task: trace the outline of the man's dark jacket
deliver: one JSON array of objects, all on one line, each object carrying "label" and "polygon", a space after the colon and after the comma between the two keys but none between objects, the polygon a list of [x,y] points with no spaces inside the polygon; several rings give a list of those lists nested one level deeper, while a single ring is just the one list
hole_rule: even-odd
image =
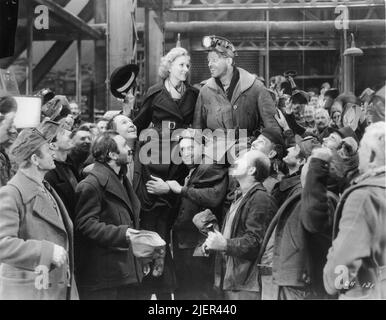
[{"label": "man's dark jacket", "polygon": [[[322,288],[323,284],[322,279],[323,274],[322,269],[324,265],[322,261],[326,259],[328,247],[331,243],[332,219],[337,199],[333,194],[327,191],[327,181],[329,173],[329,165],[318,159],[311,159],[304,189],[297,189],[281,206],[272,222],[276,226],[272,272],[274,283],[280,286],[297,287],[301,290],[305,290],[309,293],[306,297],[322,298],[327,295]],[[273,231],[274,227],[270,225],[269,230]],[[265,236],[269,238],[269,232]],[[267,244],[267,239],[263,242]]]},{"label": "man's dark jacket", "polygon": [[273,189],[271,193],[272,195],[275,199],[278,206],[279,207],[283,204],[286,199],[287,199],[299,189],[301,189],[300,178],[300,169],[299,171],[291,175],[286,176],[282,178],[282,180],[277,183],[276,184]]},{"label": "man's dark jacket", "polygon": [[76,189],[76,207],[75,230],[78,236],[76,267],[76,274],[79,287],[91,289],[113,288],[129,284],[136,284],[142,281],[142,272],[139,262],[134,256],[130,243],[126,238],[127,228],[139,229],[139,219],[140,203],[125,175],[122,184],[115,172],[107,165],[96,162],[93,168],[86,178],[79,183]]},{"label": "man's dark jacket", "polygon": [[[231,234],[230,239],[227,239],[227,247],[225,253],[225,270],[223,268],[221,253],[216,253],[215,274],[215,286],[224,290],[241,290],[257,292],[260,291],[257,268],[255,263],[266,231],[269,224],[277,209],[275,201],[267,192],[262,184],[258,183],[247,192],[242,200],[235,214],[231,229]],[[225,222],[223,223],[222,232],[224,231]]]},{"label": "man's dark jacket", "polygon": [[186,186],[182,190],[178,215],[175,221],[173,229],[178,235],[179,244],[192,248],[196,247],[202,236],[192,221],[193,217],[198,213],[206,209],[211,209],[220,223],[222,219],[221,214],[222,210],[221,205],[225,197],[228,184],[228,177],[227,170],[224,166],[216,164],[212,165],[206,164],[200,164],[193,172]]},{"label": "man's dark jacket", "polygon": [[[72,221],[74,221],[75,217],[75,192],[76,184],[75,186],[70,182],[68,170],[72,172],[69,164],[63,162],[55,161],[55,165],[56,165],[55,169],[49,171],[45,176],[45,178],[58,194],[63,202],[67,210]],[[74,178],[77,184],[77,180],[74,174]]]}]

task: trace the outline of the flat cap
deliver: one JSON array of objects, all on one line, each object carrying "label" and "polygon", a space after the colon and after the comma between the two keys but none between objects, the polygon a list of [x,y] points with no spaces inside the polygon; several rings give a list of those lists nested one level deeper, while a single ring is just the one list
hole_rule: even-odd
[{"label": "flat cap", "polygon": [[133,256],[140,258],[152,258],[157,251],[162,250],[166,246],[166,242],[160,237],[158,233],[152,231],[142,230],[137,230],[134,232],[130,232],[129,236],[131,245],[133,250]]},{"label": "flat cap", "polygon": [[43,145],[50,142],[55,136],[59,127],[59,124],[52,121],[46,121],[37,128],[31,128],[23,129],[18,136],[13,144],[11,148],[11,154],[14,158],[17,163],[19,164],[26,160],[33,154]]},{"label": "flat cap", "polygon": [[194,216],[192,220],[194,224],[198,229],[203,234],[207,235],[208,231],[212,228],[218,227],[218,222],[216,217],[212,212],[210,209],[207,209],[203,211],[198,213]]},{"label": "flat cap", "polygon": [[51,120],[58,121],[63,118],[64,118],[69,114],[71,114],[71,111],[69,103],[66,97],[62,95],[56,95],[55,97],[50,100],[45,104],[42,107],[42,114],[46,117],[47,117]]}]

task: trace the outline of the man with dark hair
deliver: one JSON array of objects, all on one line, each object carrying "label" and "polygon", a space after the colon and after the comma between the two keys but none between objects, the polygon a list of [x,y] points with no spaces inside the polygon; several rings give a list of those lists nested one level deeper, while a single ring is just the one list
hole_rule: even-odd
[{"label": "man with dark hair", "polygon": [[229,40],[221,37],[212,36],[204,38],[204,44],[208,50],[208,65],[211,73],[211,77],[201,89],[197,100],[192,127],[202,129],[208,128],[214,130],[219,128],[224,129],[243,129],[247,130],[247,136],[253,136],[255,129],[259,130],[263,127],[268,128],[268,127],[280,132],[280,128],[274,118],[275,111],[276,111],[274,102],[269,92],[264,86],[262,82],[254,75],[239,67],[235,66],[236,49]]},{"label": "man with dark hair", "polygon": [[7,152],[8,149],[16,138],[17,136],[17,132],[13,124],[17,108],[16,102],[14,98],[10,96],[0,97],[0,187],[5,185],[9,181],[13,174],[12,169],[12,165]]},{"label": "man with dark hair", "polygon": [[140,203],[133,189],[126,176],[129,147],[125,139],[116,132],[107,131],[96,138],[92,148],[92,153],[95,160],[94,166],[84,180],[79,183],[76,189],[75,228],[78,238],[76,257],[77,266],[76,273],[82,299],[112,300],[117,299],[139,299],[139,284],[142,279],[142,268],[139,261],[133,254],[133,250],[130,241],[130,234],[135,232],[139,227],[139,219]]},{"label": "man with dark hair", "polygon": [[86,126],[81,127],[83,128],[76,129],[72,131],[71,137],[73,141],[74,146],[71,150],[68,156],[68,161],[75,176],[78,182],[82,179],[82,171],[86,164],[86,161],[90,155],[90,151],[92,138],[90,129]]},{"label": "man with dark hair", "polygon": [[267,155],[271,163],[271,167],[270,172],[268,177],[263,184],[270,194],[276,183],[280,181],[283,175],[283,169],[282,160],[284,153],[285,148],[284,141],[281,133],[271,128],[264,128],[259,136],[252,143],[251,148],[262,152]]},{"label": "man with dark hair", "polygon": [[[184,185],[180,185],[176,180],[166,181],[165,192],[177,194],[180,196],[177,216],[173,226],[173,256],[178,286],[174,294],[176,300],[210,300],[216,297],[213,287],[214,256],[204,257],[197,253],[205,238],[193,224],[193,217],[201,211],[208,209],[220,222],[222,218],[222,204],[226,193],[228,182],[227,168],[219,164],[203,164],[203,147],[200,135],[196,134],[195,130],[187,129],[182,133],[179,145],[183,162],[190,170]],[[148,181],[148,191],[153,194],[162,189],[157,187],[163,183],[158,180]]]},{"label": "man with dark hair", "polygon": [[[298,141],[295,145],[287,149],[287,155],[283,160],[288,167],[289,173],[283,177],[281,181],[276,184],[272,192],[272,196],[275,198],[280,211],[288,210],[289,213],[293,205],[288,205],[286,201],[295,195],[295,202],[299,202],[300,198],[296,194],[300,195],[302,188],[300,178],[300,171],[306,160],[310,155],[313,148],[320,145],[315,138],[309,137]],[[279,211],[273,220],[265,236],[258,264],[260,272],[262,287],[262,300],[268,300],[277,299],[278,295],[278,286],[273,283],[272,272],[272,268],[274,252],[275,239],[276,228],[279,217]]]},{"label": "man with dark hair", "polygon": [[[321,287],[321,262],[326,255],[326,245],[330,240],[329,233],[332,227],[332,216],[338,198],[330,192],[324,191],[325,183],[329,177],[329,167],[324,161],[324,153],[311,144],[306,148],[305,141],[299,143],[299,147],[304,148],[305,154],[308,159],[302,169],[301,176],[296,179],[296,183],[288,194],[271,223],[265,236],[259,261],[259,267],[265,270],[265,276],[270,276],[270,282],[263,278],[263,293],[266,287],[270,292],[264,299],[295,300],[327,298],[327,294]],[[315,170],[315,166],[321,168],[321,170]],[[298,166],[302,161],[298,158]]]},{"label": "man with dark hair", "polygon": [[66,125],[65,121],[61,121],[61,124],[55,137],[52,142],[55,149],[55,168],[49,171],[45,176],[45,178],[55,190],[61,198],[67,210],[72,221],[75,219],[75,211],[74,213],[75,205],[74,201],[75,193],[75,189],[79,181],[72,170],[67,156],[74,146],[71,137],[72,133],[70,127]]},{"label": "man with dark hair", "polygon": [[270,162],[267,156],[260,151],[252,150],[246,152],[237,159],[234,166],[230,169],[229,174],[238,180],[241,193],[237,194],[224,220],[221,231],[210,232],[204,246],[208,250],[216,252],[215,271],[215,287],[222,291],[225,299],[230,300],[242,299],[247,300],[255,300],[260,299],[260,286],[258,282],[258,274],[255,264],[262,241],[266,230],[277,209],[274,199],[268,193],[261,183],[269,176]]}]

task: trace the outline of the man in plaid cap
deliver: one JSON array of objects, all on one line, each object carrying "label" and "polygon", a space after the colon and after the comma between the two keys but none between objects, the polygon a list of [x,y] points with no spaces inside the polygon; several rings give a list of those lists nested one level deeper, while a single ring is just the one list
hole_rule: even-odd
[{"label": "man in plaid cap", "polygon": [[48,142],[56,135],[57,123],[49,121],[36,128],[23,130],[14,142],[11,152],[19,166],[18,172],[6,185],[0,189],[0,291],[0,299],[29,299],[33,300],[50,299],[77,299],[77,292],[73,274],[73,227],[66,209],[58,195],[44,179],[45,173],[55,167],[53,153]]},{"label": "man in plaid cap", "polygon": [[193,127],[203,129],[208,128],[213,130],[218,129],[243,129],[247,130],[247,135],[252,136],[254,131],[263,127],[270,127],[276,129],[279,133],[281,130],[274,118],[274,115],[276,111],[274,102],[269,92],[258,78],[240,67],[235,67],[235,60],[236,52],[235,48],[231,42],[223,37],[213,36],[203,38],[203,45],[209,51],[208,56],[208,65],[211,73],[211,77],[203,86],[200,91],[196,106],[193,123]]}]

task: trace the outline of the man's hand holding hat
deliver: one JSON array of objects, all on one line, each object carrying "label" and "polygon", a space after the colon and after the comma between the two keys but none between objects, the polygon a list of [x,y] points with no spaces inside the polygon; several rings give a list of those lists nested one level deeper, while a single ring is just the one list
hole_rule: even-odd
[{"label": "man's hand holding hat", "polygon": [[158,258],[164,254],[166,243],[156,232],[144,230],[139,230],[128,228],[126,232],[126,237],[131,244],[133,251],[134,256],[138,258],[149,258],[154,259]]},{"label": "man's hand holding hat", "polygon": [[210,231],[206,240],[204,244],[205,247],[210,250],[221,251],[225,251],[227,247],[227,242],[223,235],[217,230],[214,230],[214,232]]}]

